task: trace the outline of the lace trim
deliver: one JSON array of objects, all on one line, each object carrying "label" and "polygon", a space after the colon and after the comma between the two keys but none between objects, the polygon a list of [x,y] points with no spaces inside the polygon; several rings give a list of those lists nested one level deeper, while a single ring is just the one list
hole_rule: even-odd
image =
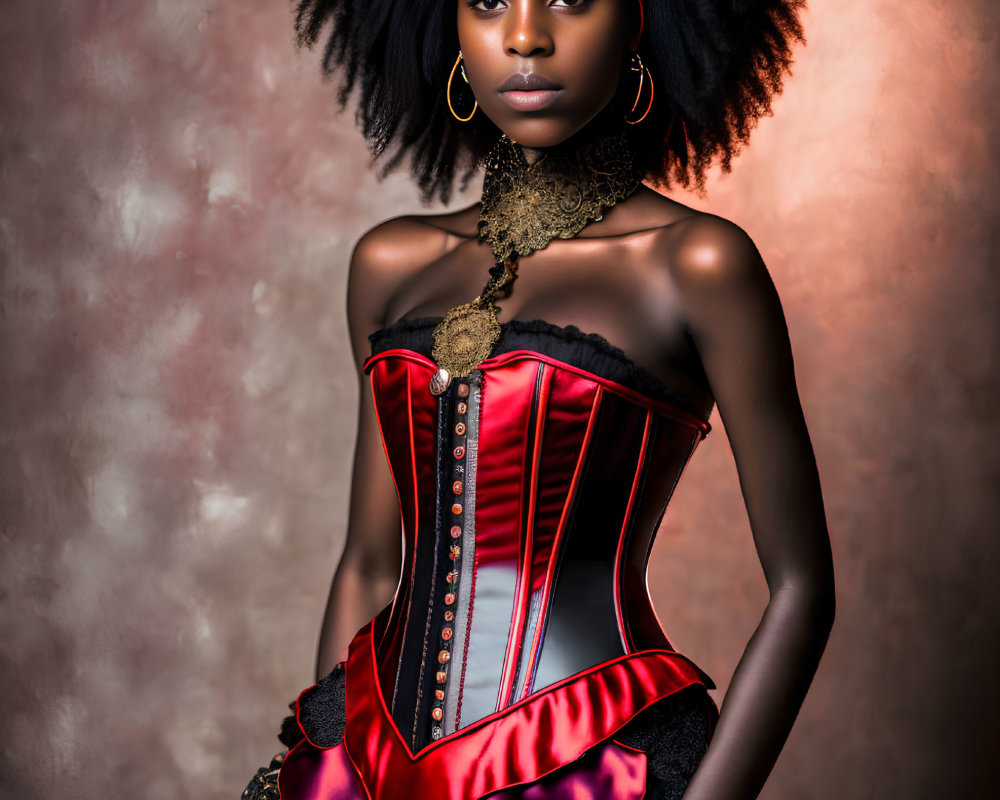
[{"label": "lace trim", "polygon": [[[574,325],[560,326],[541,320],[512,320],[501,324],[502,336],[493,352],[493,356],[516,350],[530,350],[549,355],[635,390],[653,399],[666,401],[701,418],[692,399],[685,393],[666,384],[628,357],[623,350],[596,333],[585,333]],[[438,315],[400,320],[369,335],[373,356],[388,350],[399,348],[413,350],[430,358],[433,344],[432,331],[441,319]],[[550,346],[553,341],[558,343],[556,351]]]}]

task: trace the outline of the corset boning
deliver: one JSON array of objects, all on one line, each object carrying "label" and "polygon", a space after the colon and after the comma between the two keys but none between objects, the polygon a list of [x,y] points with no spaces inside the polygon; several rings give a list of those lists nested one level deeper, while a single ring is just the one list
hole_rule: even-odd
[{"label": "corset boning", "polygon": [[710,426],[684,408],[684,398],[671,392],[599,337],[543,323],[507,323],[499,348],[467,379],[456,379],[445,394],[435,398],[427,387],[437,367],[429,357],[434,317],[394,325],[372,336],[373,354],[366,365],[386,453],[399,497],[403,534],[403,569],[384,633],[374,645],[378,679],[398,730],[414,751],[577,672],[623,655],[650,648],[672,648],[652,608],[646,584],[646,566],[654,535],[685,463]]}]

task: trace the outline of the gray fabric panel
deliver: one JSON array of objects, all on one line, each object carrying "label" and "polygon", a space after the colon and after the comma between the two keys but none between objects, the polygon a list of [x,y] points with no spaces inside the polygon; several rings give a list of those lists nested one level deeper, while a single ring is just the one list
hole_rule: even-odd
[{"label": "gray fabric panel", "polygon": [[458,726],[460,728],[487,716],[495,711],[513,607],[517,570],[516,566],[491,565],[477,568],[475,576],[475,595],[470,629],[466,675],[462,688],[462,711]]}]

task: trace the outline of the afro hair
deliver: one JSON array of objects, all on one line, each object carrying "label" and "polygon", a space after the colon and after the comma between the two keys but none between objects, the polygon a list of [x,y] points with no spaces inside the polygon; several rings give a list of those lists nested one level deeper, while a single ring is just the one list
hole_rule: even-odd
[{"label": "afro hair", "polygon": [[[644,0],[645,23],[638,50],[656,86],[656,102],[642,123],[630,128],[631,139],[647,181],[665,187],[677,183],[702,189],[708,168],[715,162],[726,172],[760,118],[771,113],[772,98],[779,93],[791,64],[793,45],[805,41],[799,17],[806,0]],[[449,113],[445,91],[459,49],[454,9],[450,3],[434,0],[298,0],[295,28],[300,45],[313,47],[327,34],[321,63],[325,75],[339,81],[338,101],[343,109],[356,94],[358,122],[383,175],[399,167],[409,156],[409,167],[426,201],[448,199],[457,173],[467,182],[500,133],[482,113],[462,125]]]}]

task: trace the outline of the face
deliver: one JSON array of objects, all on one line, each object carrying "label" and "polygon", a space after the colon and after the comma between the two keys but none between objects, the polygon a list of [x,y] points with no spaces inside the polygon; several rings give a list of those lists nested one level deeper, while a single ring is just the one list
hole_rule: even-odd
[{"label": "face", "polygon": [[625,61],[637,32],[631,11],[639,12],[636,0],[458,0],[458,34],[469,84],[483,113],[514,141],[531,148],[552,147],[583,129],[614,98]]}]

